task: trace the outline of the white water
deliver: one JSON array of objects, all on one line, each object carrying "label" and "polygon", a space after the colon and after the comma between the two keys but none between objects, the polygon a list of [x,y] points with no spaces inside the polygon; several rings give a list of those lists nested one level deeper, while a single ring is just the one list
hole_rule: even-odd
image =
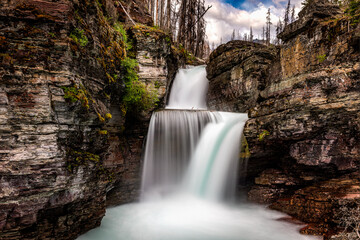
[{"label": "white water", "polygon": [[[241,135],[247,117],[246,114],[224,113],[213,113],[206,111],[184,111],[167,110],[154,113],[149,126],[143,172],[142,185],[143,200],[139,203],[128,204],[108,209],[100,227],[80,236],[78,240],[296,240],[315,239],[298,233],[299,226],[276,220],[287,215],[278,212],[267,210],[263,207],[244,203],[230,205],[225,203],[225,199],[234,196]],[[183,91],[183,87],[187,87],[189,83],[197,85],[196,81],[205,76],[205,67],[197,67],[190,70],[180,71],[173,86],[170,98],[175,94],[181,93],[181,97],[176,97],[174,101],[169,103],[168,107],[175,108],[179,106],[189,109],[204,107],[206,91],[190,88],[190,90],[198,90],[191,94]],[[201,92],[201,101],[195,96],[197,91]],[[207,88],[207,84],[202,83],[201,86]],[[194,96],[190,101],[189,96]]]},{"label": "white water", "polygon": [[222,118],[219,114],[206,111],[183,111],[165,110],[154,113],[151,119],[147,136],[145,152],[141,191],[142,193],[142,199],[158,197],[164,194],[171,192],[175,189],[179,188],[181,181],[188,166],[189,162],[202,131],[209,122],[215,122]]},{"label": "white water", "polygon": [[208,88],[208,81],[206,75],[205,66],[199,66],[195,67],[190,67],[186,69],[180,69],[175,78],[171,91],[168,104],[166,107],[168,109],[207,109],[206,102],[206,96]]}]

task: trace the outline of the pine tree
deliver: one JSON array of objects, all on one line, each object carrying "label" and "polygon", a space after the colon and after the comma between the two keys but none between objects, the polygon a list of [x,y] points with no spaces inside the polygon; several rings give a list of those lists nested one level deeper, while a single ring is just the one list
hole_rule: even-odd
[{"label": "pine tree", "polygon": [[248,41],[247,33],[244,33],[244,41]]},{"label": "pine tree", "polygon": [[289,23],[290,6],[291,4],[290,0],[288,0],[288,2],[287,6],[285,10],[284,23],[284,27],[286,27]]},{"label": "pine tree", "polygon": [[282,23],[280,17],[276,27],[276,44],[279,45],[280,43],[280,38],[279,40],[278,36],[282,31]]},{"label": "pine tree", "polygon": [[295,21],[295,6],[294,4],[291,12],[291,23]]}]

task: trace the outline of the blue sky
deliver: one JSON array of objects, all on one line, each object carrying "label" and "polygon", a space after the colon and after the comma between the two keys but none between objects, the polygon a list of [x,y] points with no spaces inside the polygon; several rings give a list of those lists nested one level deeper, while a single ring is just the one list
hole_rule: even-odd
[{"label": "blue sky", "polygon": [[273,2],[270,0],[263,1],[257,0],[243,0],[239,1],[235,0],[224,0],[223,2],[231,5],[236,8],[243,10],[250,11],[256,9],[259,3],[263,3],[265,6],[269,6],[273,5]]},{"label": "blue sky", "polygon": [[[225,43],[229,40],[232,33],[235,29],[237,35],[242,35],[245,33],[249,33],[250,26],[253,28],[254,38],[261,37],[262,28],[265,24],[266,20],[266,14],[269,7],[271,11],[271,20],[274,24],[272,28],[272,37],[275,38],[275,26],[279,19],[279,18],[283,18],[284,10],[288,0],[205,0],[207,5],[212,5],[212,7],[205,16],[205,19],[207,23],[206,31],[209,43],[212,44],[219,45],[221,38]],[[302,0],[291,0],[291,4],[296,6],[296,13],[298,13],[300,9]]]}]

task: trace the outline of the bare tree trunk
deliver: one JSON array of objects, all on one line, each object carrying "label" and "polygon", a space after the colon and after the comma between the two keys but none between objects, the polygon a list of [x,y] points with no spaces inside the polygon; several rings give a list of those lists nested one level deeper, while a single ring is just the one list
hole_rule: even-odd
[{"label": "bare tree trunk", "polygon": [[165,17],[164,13],[164,9],[165,1],[163,0],[161,0],[160,6],[160,10],[159,19],[160,17],[159,22],[159,27],[163,29],[164,25],[164,15]]},{"label": "bare tree trunk", "polygon": [[158,25],[158,21],[159,7],[159,0],[156,0],[156,7],[155,11],[154,24],[155,26]]},{"label": "bare tree trunk", "polygon": [[167,8],[166,12],[167,14],[166,21],[167,19],[166,24],[166,28],[169,33],[171,32],[171,18],[170,20],[171,16],[171,0],[167,0]]},{"label": "bare tree trunk", "polygon": [[186,16],[187,0],[182,0],[181,5],[179,12],[180,19],[179,23],[178,38],[178,43],[183,45],[185,48],[184,39],[185,32]]},{"label": "bare tree trunk", "polygon": [[153,19],[155,25],[155,21],[154,14],[155,14],[154,11],[154,1],[156,0],[151,0],[151,9],[150,13]]}]

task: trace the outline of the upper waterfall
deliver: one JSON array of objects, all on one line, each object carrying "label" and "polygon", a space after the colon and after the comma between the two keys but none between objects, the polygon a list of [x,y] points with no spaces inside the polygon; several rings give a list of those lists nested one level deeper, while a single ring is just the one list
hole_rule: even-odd
[{"label": "upper waterfall", "polygon": [[206,96],[208,88],[208,81],[206,77],[206,71],[205,66],[196,66],[194,67],[189,67],[185,69],[180,69],[177,74],[172,86],[170,95],[168,103],[165,109],[207,109],[206,102]]}]

